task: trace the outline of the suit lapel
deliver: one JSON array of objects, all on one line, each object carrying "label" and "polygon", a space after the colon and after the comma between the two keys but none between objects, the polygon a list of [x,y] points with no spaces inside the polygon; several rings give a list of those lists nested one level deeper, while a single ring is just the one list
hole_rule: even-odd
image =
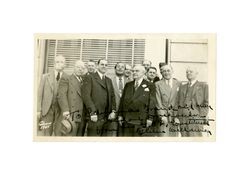
[{"label": "suit lapel", "polygon": [[102,81],[102,80],[99,76],[97,72],[93,75],[96,80],[102,87],[106,89],[106,87],[104,83],[104,81]]},{"label": "suit lapel", "polygon": [[196,92],[197,87],[198,83],[198,81],[196,81],[193,85],[192,98]]},{"label": "suit lapel", "polygon": [[119,92],[118,86],[117,85],[116,76],[113,77],[113,83],[114,81],[113,86],[114,84],[114,90],[115,92]]},{"label": "suit lapel", "polygon": [[71,81],[70,82],[72,85],[74,89],[75,87],[75,89],[80,96],[81,96],[81,93],[80,84],[78,80],[75,75],[72,74],[70,77]]},{"label": "suit lapel", "polygon": [[48,76],[48,80],[51,88],[53,92],[54,86],[54,84],[53,86],[55,79],[55,77],[53,72],[50,72]]},{"label": "suit lapel", "polygon": [[[144,90],[144,88],[142,86],[143,84],[147,85],[148,88],[148,86],[147,81],[143,79],[143,80],[140,85],[134,93],[133,98],[134,99],[140,96]],[[134,88],[134,82],[133,84],[133,90]]]},{"label": "suit lapel", "polygon": [[175,93],[177,90],[177,83],[173,78],[172,82],[172,86],[170,96],[171,94],[170,98],[170,102],[168,103],[171,103],[173,99],[174,95],[175,97]]}]

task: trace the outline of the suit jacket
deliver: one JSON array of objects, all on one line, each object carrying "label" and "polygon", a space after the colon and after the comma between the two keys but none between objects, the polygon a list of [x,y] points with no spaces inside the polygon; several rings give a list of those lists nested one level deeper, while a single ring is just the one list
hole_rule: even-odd
[{"label": "suit jacket", "polygon": [[166,116],[170,115],[171,116],[175,116],[177,115],[178,105],[178,94],[180,83],[176,79],[172,79],[172,88],[166,84],[165,78],[155,83],[156,89],[156,107],[157,113],[160,117],[164,115]]},{"label": "suit jacket", "polygon": [[[90,114],[94,112],[98,114],[103,113],[105,112],[105,116],[112,112],[112,110],[116,110],[116,104],[114,91],[111,79],[106,76],[105,77],[105,82],[101,80],[101,79],[96,71],[96,73],[88,75],[84,81],[83,80],[82,93],[83,100],[86,106],[88,111]],[[103,101],[104,96],[107,92],[107,101],[106,106],[103,106],[102,99]]]},{"label": "suit jacket", "polygon": [[[37,111],[41,111],[42,116],[45,116],[48,112],[51,106],[53,101],[54,91],[57,91],[57,89],[55,89],[55,85],[54,85],[56,82],[54,71],[43,75],[41,82],[39,86],[38,95],[38,104]],[[61,79],[68,76],[67,74],[63,72],[61,76]],[[54,98],[56,98],[55,96]],[[57,93],[56,94],[57,96]]]},{"label": "suit jacket", "polygon": [[123,117],[125,121],[136,120],[140,120],[145,124],[147,119],[149,119],[153,120],[153,118],[155,114],[155,85],[143,79],[142,83],[140,85],[136,91],[135,92],[134,85],[135,81],[129,82],[126,84],[123,93],[120,104],[118,115]]},{"label": "suit jacket", "polygon": [[[74,74],[70,75],[72,76],[61,78],[58,91],[58,102],[62,112],[64,112],[68,111],[72,113],[72,116],[76,117],[76,115],[80,114],[82,119],[83,117],[83,110],[84,108],[81,91],[81,84]],[[75,111],[80,111],[78,112]],[[75,113],[73,114],[74,111]]]},{"label": "suit jacket", "polygon": [[[193,85],[193,91],[191,97],[191,104],[192,106],[190,110],[192,115],[203,116],[207,116],[209,108],[208,107],[209,103],[208,98],[208,85],[205,83],[196,81]],[[184,108],[182,108],[186,105],[185,102],[185,97],[187,92],[188,84],[183,84],[185,85],[181,85],[180,88],[178,96],[179,96],[178,99],[179,99],[178,106],[179,106],[178,115],[187,115],[187,110]]]},{"label": "suit jacket", "polygon": [[[118,111],[120,102],[120,97],[121,99],[119,88],[117,85],[117,83],[116,76],[113,76],[111,80],[112,80],[112,85],[113,83],[115,97],[116,103],[116,111]],[[125,86],[128,81],[124,76],[124,80],[123,82],[124,88]]]}]

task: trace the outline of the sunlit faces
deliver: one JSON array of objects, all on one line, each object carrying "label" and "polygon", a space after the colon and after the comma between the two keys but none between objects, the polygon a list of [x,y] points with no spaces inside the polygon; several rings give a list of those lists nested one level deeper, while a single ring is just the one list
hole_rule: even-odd
[{"label": "sunlit faces", "polygon": [[115,71],[116,75],[120,76],[124,75],[125,69],[125,64],[121,63],[117,63],[115,67]]},{"label": "sunlit faces", "polygon": [[80,76],[86,74],[88,70],[87,69],[87,68],[83,62],[79,60],[80,61],[78,61],[75,63],[74,72],[77,76]]},{"label": "sunlit faces", "polygon": [[146,71],[145,70],[144,66],[138,65],[136,67],[135,65],[132,71],[133,71],[133,78],[138,80],[139,79],[143,77]]},{"label": "sunlit faces", "polygon": [[125,72],[124,72],[126,77],[130,77],[132,74],[132,67],[130,65],[126,64],[125,67]]},{"label": "sunlit faces", "polygon": [[107,60],[99,60],[97,67],[98,71],[103,74],[105,74],[107,70]]},{"label": "sunlit faces", "polygon": [[188,67],[186,70],[186,76],[189,81],[193,81],[194,80],[197,78],[198,72],[194,67]]},{"label": "sunlit faces", "polygon": [[56,55],[54,62],[54,67],[56,71],[60,72],[64,69],[65,65],[65,57],[64,57],[61,55],[57,56]]},{"label": "sunlit faces", "polygon": [[173,70],[171,66],[169,65],[165,65],[161,67],[161,73],[164,79],[168,80],[172,78],[173,72]]},{"label": "sunlit faces", "polygon": [[152,81],[153,79],[154,81],[154,77],[155,78],[157,74],[156,73],[156,69],[152,68],[149,68],[147,74],[147,78]]},{"label": "sunlit faces", "polygon": [[93,73],[95,72],[96,68],[95,62],[91,61],[90,60],[87,64],[88,72]]}]

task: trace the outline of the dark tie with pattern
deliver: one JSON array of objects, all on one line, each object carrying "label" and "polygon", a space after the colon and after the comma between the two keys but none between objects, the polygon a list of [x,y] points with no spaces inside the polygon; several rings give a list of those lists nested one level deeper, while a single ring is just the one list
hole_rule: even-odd
[{"label": "dark tie with pattern", "polygon": [[60,78],[60,72],[58,72],[56,79],[58,82]]},{"label": "dark tie with pattern", "polygon": [[123,84],[122,79],[123,78],[119,77],[119,91],[121,96],[123,89]]}]

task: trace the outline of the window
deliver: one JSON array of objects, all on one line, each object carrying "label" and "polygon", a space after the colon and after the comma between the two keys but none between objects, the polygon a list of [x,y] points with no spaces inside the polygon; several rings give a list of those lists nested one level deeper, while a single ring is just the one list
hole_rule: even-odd
[{"label": "window", "polygon": [[71,39],[69,40],[46,40],[46,72],[50,71],[53,67],[53,63],[54,61],[55,55],[64,55],[66,58],[66,66],[65,71],[70,74],[73,72],[74,62],[77,60],[81,60],[85,62],[92,60],[96,61],[101,58],[108,59],[108,73],[112,74],[114,67],[117,62],[121,62],[127,64],[133,65],[136,64],[140,64],[144,60],[145,50],[145,39],[85,39]]}]

